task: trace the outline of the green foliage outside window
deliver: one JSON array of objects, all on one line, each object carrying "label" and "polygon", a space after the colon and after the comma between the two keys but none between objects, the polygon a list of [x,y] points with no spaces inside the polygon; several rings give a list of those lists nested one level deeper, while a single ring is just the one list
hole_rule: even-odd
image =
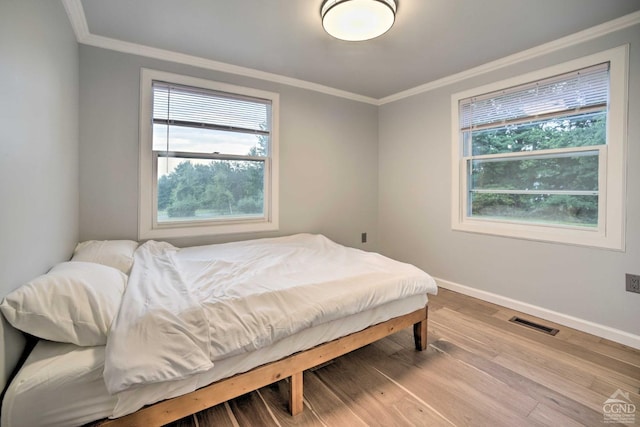
[{"label": "green foliage outside window", "polygon": [[[512,125],[473,132],[469,151],[475,156],[525,152],[531,156],[484,158],[471,161],[471,175],[469,179],[471,216],[595,226],[598,220],[598,150],[567,153],[560,153],[536,155],[536,151],[577,147],[599,146],[606,143],[606,112],[601,112],[519,125]],[[590,192],[594,194],[557,194],[557,192]]]},{"label": "green foliage outside window", "polygon": [[[158,181],[158,216],[160,221],[170,219],[209,219],[218,217],[262,215],[264,210],[264,162],[260,160],[194,160],[184,160],[168,174],[160,177]],[[266,156],[267,144],[266,138],[262,138],[258,147],[253,147],[247,155],[257,157]]]}]

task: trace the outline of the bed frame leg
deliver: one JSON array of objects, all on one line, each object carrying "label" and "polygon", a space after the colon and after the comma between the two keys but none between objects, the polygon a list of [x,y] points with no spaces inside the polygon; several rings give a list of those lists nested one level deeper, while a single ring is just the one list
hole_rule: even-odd
[{"label": "bed frame leg", "polygon": [[425,350],[427,346],[427,336],[428,314],[428,307],[425,307],[425,319],[417,323],[415,323],[413,328],[414,334],[414,338],[415,346],[416,350],[421,351]]},{"label": "bed frame leg", "polygon": [[295,416],[303,411],[303,372],[299,372],[294,374],[290,377],[289,392],[289,409],[292,416]]}]

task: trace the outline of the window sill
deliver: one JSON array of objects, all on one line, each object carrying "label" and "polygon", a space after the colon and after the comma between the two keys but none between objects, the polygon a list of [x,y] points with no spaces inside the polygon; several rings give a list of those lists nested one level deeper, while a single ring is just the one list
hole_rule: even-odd
[{"label": "window sill", "polygon": [[510,223],[487,220],[468,220],[452,223],[452,231],[458,231],[535,241],[590,247],[619,251],[624,251],[623,233],[619,236],[608,235],[597,228],[567,227],[560,228],[554,225]]},{"label": "window sill", "polygon": [[176,238],[202,236],[234,234],[269,231],[277,231],[279,227],[277,222],[260,221],[260,222],[225,223],[221,224],[196,226],[191,225],[182,227],[174,226],[169,226],[154,228],[140,226],[138,236],[140,240]]}]

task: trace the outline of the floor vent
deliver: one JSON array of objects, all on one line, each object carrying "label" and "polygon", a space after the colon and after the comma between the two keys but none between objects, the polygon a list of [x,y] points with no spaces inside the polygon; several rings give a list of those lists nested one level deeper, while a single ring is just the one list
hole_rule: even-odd
[{"label": "floor vent", "polygon": [[509,321],[517,324],[531,328],[550,335],[555,336],[559,331],[558,329],[552,328],[529,321],[516,316],[513,316]]}]

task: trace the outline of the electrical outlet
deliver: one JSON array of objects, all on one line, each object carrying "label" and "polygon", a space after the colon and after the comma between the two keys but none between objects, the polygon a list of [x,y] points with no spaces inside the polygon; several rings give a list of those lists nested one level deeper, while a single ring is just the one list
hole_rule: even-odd
[{"label": "electrical outlet", "polygon": [[640,293],[640,275],[628,274],[627,272],[626,277],[626,291],[638,293]]},{"label": "electrical outlet", "polygon": [[361,241],[362,243],[366,243],[367,241],[367,234],[366,232],[361,234]]}]

